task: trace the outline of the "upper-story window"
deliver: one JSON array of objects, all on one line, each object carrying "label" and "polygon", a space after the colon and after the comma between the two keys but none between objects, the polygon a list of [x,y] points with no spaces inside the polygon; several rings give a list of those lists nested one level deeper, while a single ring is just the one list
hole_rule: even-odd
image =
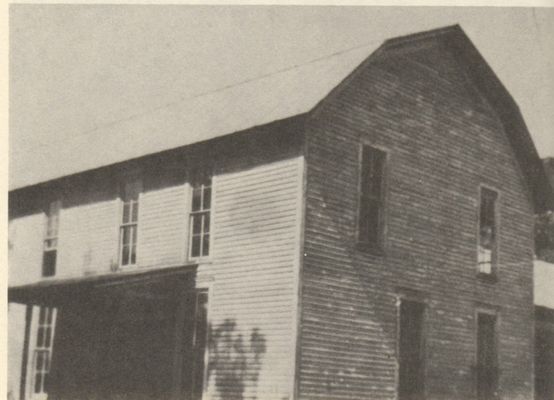
[{"label": "upper-story window", "polygon": [[50,203],[46,215],[46,223],[44,241],[43,252],[42,275],[44,277],[54,276],[56,272],[56,267],[57,251],[58,239],[59,217],[61,206],[61,201],[57,200]]},{"label": "upper-story window", "polygon": [[381,248],[384,223],[384,173],[386,153],[380,150],[367,145],[363,145],[362,150],[360,188],[360,197],[358,231],[358,240],[360,244],[367,245],[374,248]]},{"label": "upper-story window", "polygon": [[142,190],[142,183],[138,178],[124,183],[121,189],[122,210],[121,214],[120,235],[120,253],[119,258],[121,266],[127,266],[136,264],[138,225],[139,195]]},{"label": "upper-story window", "polygon": [[478,272],[485,274],[492,274],[494,265],[496,258],[496,237],[497,235],[496,206],[498,194],[494,191],[486,188],[481,188],[480,197],[479,222],[478,264]]},{"label": "upper-story window", "polygon": [[212,187],[212,178],[210,170],[202,170],[194,174],[192,178],[192,201],[190,217],[190,233],[189,254],[190,258],[204,257],[209,255],[210,247],[210,218]]}]

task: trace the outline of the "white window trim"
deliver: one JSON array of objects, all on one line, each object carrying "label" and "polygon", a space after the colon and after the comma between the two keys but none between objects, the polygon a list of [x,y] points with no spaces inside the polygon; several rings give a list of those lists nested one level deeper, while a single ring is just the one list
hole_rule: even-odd
[{"label": "white window trim", "polygon": [[[117,263],[118,269],[124,270],[137,268],[139,264],[139,222],[141,219],[141,211],[142,209],[141,204],[143,196],[143,179],[137,174],[131,174],[133,175],[126,176],[121,179],[118,188],[118,219],[117,230],[118,240]],[[124,223],[123,220],[124,207],[125,203],[123,196],[124,185],[133,181],[137,181],[140,187],[136,203],[138,206],[137,218],[136,222],[132,222]],[[135,225],[136,242],[135,243],[135,263],[122,264],[123,258],[123,239],[122,228]],[[131,216],[133,212],[130,210]]]},{"label": "white window trim", "polygon": [[[497,188],[484,184],[480,184],[478,187],[477,200],[477,225],[476,230],[477,234],[476,241],[475,266],[476,274],[486,277],[496,278],[498,274],[500,242],[501,223],[500,218],[501,192]],[[479,256],[481,244],[481,235],[480,231],[481,225],[480,221],[481,219],[481,203],[483,190],[487,190],[496,194],[494,212],[494,225],[495,229],[494,242],[491,252],[491,256],[490,271],[484,271],[484,268],[480,262]]]},{"label": "white window trim", "polygon": [[[210,173],[211,184],[210,185],[211,191],[210,208],[206,210],[196,211],[192,211],[194,189],[194,185],[191,179],[193,175],[189,173],[188,186],[188,223],[186,259],[190,262],[205,262],[212,259],[214,242],[213,238],[214,220],[214,200],[215,198],[214,193],[216,178],[214,173],[215,169],[214,167],[207,167]],[[200,256],[192,256],[193,224],[193,216],[208,213],[210,219],[209,228],[209,240],[210,242],[208,255],[202,255],[202,248],[204,232],[203,227],[201,231]],[[201,195],[201,204],[203,204],[203,199],[204,193],[202,190]],[[202,189],[204,186],[202,183]]]},{"label": "white window trim", "polygon": [[[54,265],[54,274],[46,276],[44,274],[44,253],[49,252],[56,252],[56,259],[57,257],[59,238],[59,233],[61,214],[62,206],[62,202],[60,198],[49,202],[48,205],[48,210],[45,214],[44,228],[43,243],[43,257],[41,263],[41,278],[46,279],[54,277],[56,275],[57,259]],[[51,222],[53,205],[57,205],[55,207],[57,210],[56,223],[54,232],[49,232],[49,227]]]},{"label": "white window trim", "polygon": [[[36,306],[32,308],[38,312],[33,312],[33,316],[31,320],[31,334],[29,337],[29,354],[27,362],[27,381],[26,390],[27,394],[26,398],[34,400],[46,400],[49,394],[45,393],[35,393],[34,389],[36,376],[35,363],[36,351],[41,349],[37,347],[37,340],[39,325],[40,306]],[[57,308],[53,307],[47,307],[52,309],[52,322],[51,327],[52,333],[51,340],[51,344],[49,348],[50,364],[50,368],[51,368],[56,332],[57,312]]]}]

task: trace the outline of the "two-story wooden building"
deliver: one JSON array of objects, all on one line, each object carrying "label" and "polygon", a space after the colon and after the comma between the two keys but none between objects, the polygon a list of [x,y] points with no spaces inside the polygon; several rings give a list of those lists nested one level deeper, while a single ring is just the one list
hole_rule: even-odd
[{"label": "two-story wooden building", "polygon": [[[13,188],[9,200],[9,342],[10,389],[14,399],[464,399],[530,399],[533,394],[533,211],[552,207],[540,160],[515,102],[460,28],[455,26],[389,40],[368,57],[360,48],[211,93],[152,115],[110,126],[102,137],[106,146],[120,146],[126,158],[102,160],[102,154],[79,154],[92,168]],[[120,141],[124,134],[136,135],[136,146]]]}]

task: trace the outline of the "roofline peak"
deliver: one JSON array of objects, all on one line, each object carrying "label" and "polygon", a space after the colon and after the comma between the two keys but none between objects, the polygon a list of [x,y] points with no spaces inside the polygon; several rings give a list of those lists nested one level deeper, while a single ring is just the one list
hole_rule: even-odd
[{"label": "roofline peak", "polygon": [[388,39],[383,42],[381,48],[391,48],[404,45],[423,40],[427,40],[433,38],[435,38],[447,35],[457,35],[461,34],[467,36],[459,24],[455,24],[451,25],[424,31],[422,31]]}]

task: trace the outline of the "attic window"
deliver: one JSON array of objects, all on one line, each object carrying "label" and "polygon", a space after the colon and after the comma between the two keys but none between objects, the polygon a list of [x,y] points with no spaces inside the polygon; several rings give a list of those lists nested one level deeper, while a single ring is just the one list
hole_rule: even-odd
[{"label": "attic window", "polygon": [[142,189],[142,184],[141,180],[137,178],[123,183],[121,190],[121,196],[122,204],[120,230],[120,251],[119,260],[121,266],[128,266],[136,264],[137,241],[138,227],[138,218],[139,196]]},{"label": "attic window", "polygon": [[382,237],[384,222],[384,173],[386,153],[380,150],[365,144],[362,148],[360,182],[360,195],[358,229],[358,240],[359,244],[376,249],[382,249]]},{"label": "attic window", "polygon": [[490,275],[493,273],[493,269],[496,256],[497,229],[496,212],[496,204],[498,195],[495,191],[485,188],[481,188],[480,198],[479,221],[478,267],[478,273]]},{"label": "attic window", "polygon": [[190,231],[189,258],[197,258],[209,256],[210,246],[210,222],[212,190],[212,180],[211,169],[206,170],[197,171],[193,174],[192,185],[192,200],[190,216]]},{"label": "attic window", "polygon": [[56,272],[56,264],[58,240],[59,217],[61,206],[61,201],[57,200],[50,203],[46,215],[46,223],[44,240],[43,253],[42,276],[45,277],[54,276]]}]

